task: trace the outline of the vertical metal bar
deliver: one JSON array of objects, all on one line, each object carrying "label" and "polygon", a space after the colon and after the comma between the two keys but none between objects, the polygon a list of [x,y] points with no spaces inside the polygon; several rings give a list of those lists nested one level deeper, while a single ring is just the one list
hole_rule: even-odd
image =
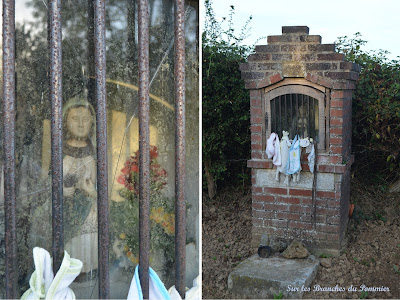
[{"label": "vertical metal bar", "polygon": [[286,93],[283,97],[284,107],[284,114],[283,121],[284,119],[283,125],[284,123],[283,128],[285,130],[289,130],[286,128],[287,120],[287,116],[286,112],[287,114],[286,103],[286,95],[287,97]]},{"label": "vertical metal bar", "polygon": [[293,102],[293,94],[290,94],[290,122],[291,122],[289,130],[291,130],[288,132],[292,132],[293,130],[292,126],[293,124],[293,104],[292,106]]},{"label": "vertical metal bar", "polygon": [[185,17],[184,4],[184,0],[175,0],[175,70],[174,74],[175,80],[175,100],[176,122],[175,153],[175,161],[176,165],[175,170],[175,243],[176,268],[175,279],[175,284],[180,295],[183,299],[185,296],[185,257],[186,235],[186,218],[185,183],[185,130],[185,42],[184,21]]},{"label": "vertical metal bar", "polygon": [[282,96],[279,96],[279,101],[278,99],[279,107],[279,131],[280,131],[284,130],[282,128],[282,102],[281,104],[282,100]]},{"label": "vertical metal bar", "polygon": [[16,205],[15,182],[15,86],[15,4],[14,0],[3,0],[3,59],[2,63],[3,73],[3,146],[4,178],[4,186],[5,193],[4,198],[5,220],[5,259],[6,281],[6,298],[17,299],[17,250],[16,227]]},{"label": "vertical metal bar", "polygon": [[96,128],[97,150],[97,180],[98,196],[97,200],[98,216],[98,245],[99,275],[99,297],[103,299],[109,298],[109,227],[108,190],[108,175],[107,152],[107,122],[106,99],[106,50],[105,27],[105,0],[96,0],[94,5],[95,11],[95,79],[96,111]]},{"label": "vertical metal bar", "polygon": [[307,123],[308,137],[310,137],[311,136],[310,125],[311,120],[310,115],[310,101],[311,101],[309,96],[307,96],[307,103],[308,107],[307,114]]},{"label": "vertical metal bar", "polygon": [[298,134],[299,132],[299,116],[300,118],[299,113],[299,94],[296,94],[296,132],[293,134]]},{"label": "vertical metal bar", "polygon": [[270,115],[271,121],[271,133],[275,132],[276,133],[277,133],[276,128],[276,122],[275,118],[276,114],[275,109],[275,99],[272,99],[270,103],[271,105],[271,117]]},{"label": "vertical metal bar", "polygon": [[64,247],[63,226],[63,186],[62,151],[62,49],[61,45],[62,39],[61,14],[61,0],[51,0],[49,10],[50,18],[50,95],[52,112],[51,113],[51,163],[52,185],[52,243],[53,265],[53,269],[56,273],[62,263]]},{"label": "vertical metal bar", "polygon": [[144,299],[149,299],[149,253],[150,249],[149,214],[149,169],[150,165],[149,150],[149,5],[148,0],[138,0],[138,41],[139,47],[138,51],[139,77],[139,165],[139,267],[139,275]]}]

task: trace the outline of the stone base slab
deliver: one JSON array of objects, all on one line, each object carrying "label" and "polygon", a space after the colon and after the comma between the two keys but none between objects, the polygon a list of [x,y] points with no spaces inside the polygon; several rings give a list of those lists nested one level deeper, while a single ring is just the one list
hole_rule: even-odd
[{"label": "stone base slab", "polygon": [[309,287],[316,275],[319,264],[319,260],[303,259],[286,259],[279,257],[259,258],[258,255],[254,255],[241,263],[229,274],[228,283],[228,287],[234,295],[241,298],[258,299],[272,299],[276,295],[283,294],[283,298],[297,299],[302,298],[303,293],[302,288]]}]

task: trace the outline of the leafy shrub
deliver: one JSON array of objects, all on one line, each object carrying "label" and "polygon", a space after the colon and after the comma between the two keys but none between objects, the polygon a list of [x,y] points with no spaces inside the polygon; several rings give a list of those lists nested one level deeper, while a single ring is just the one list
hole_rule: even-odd
[{"label": "leafy shrub", "polygon": [[337,44],[338,51],[345,54],[347,60],[357,63],[361,66],[360,78],[353,96],[353,150],[355,154],[355,174],[364,177],[369,176],[376,183],[385,185],[400,175],[400,64],[399,60],[389,60],[387,56],[388,52],[383,50],[366,52],[361,49],[366,43],[361,37],[361,33],[356,33],[353,38],[339,37]]},{"label": "leafy shrub", "polygon": [[[248,55],[251,51],[250,47],[242,46],[241,43],[247,36],[249,20],[244,26],[238,37],[233,28],[234,6],[231,6],[229,18],[225,18],[221,24],[217,22],[211,6],[211,1],[205,1],[206,14],[205,29],[202,35],[203,40],[202,49],[203,86],[202,90],[203,156],[205,175],[209,181],[208,187],[210,190],[210,181],[215,183],[236,182],[246,176],[247,169],[246,162],[250,156],[250,108],[249,93],[244,87],[244,82],[241,78],[239,63],[245,62]],[[226,24],[227,28],[223,29]]]}]

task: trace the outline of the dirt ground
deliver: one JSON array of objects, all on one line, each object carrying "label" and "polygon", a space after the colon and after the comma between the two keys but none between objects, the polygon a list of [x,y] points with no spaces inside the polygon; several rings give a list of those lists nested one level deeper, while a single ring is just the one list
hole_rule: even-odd
[{"label": "dirt ground", "polygon": [[[330,257],[326,259],[325,267],[320,265],[317,275],[311,286],[311,292],[306,292],[303,298],[341,298],[400,298],[400,194],[385,194],[374,189],[370,186],[353,180],[352,185],[351,200],[356,206],[354,217],[349,221],[347,236],[348,242],[340,257]],[[203,281],[202,286],[203,298],[212,299],[225,299],[234,298],[227,289],[228,274],[244,259],[256,253],[256,249],[250,249],[251,233],[251,196],[249,187],[246,191],[229,188],[222,191],[212,200],[203,197]],[[312,291],[317,284],[321,287],[345,287],[345,292]],[[389,291],[363,292],[359,290],[362,285],[368,287],[383,288],[389,288]],[[350,286],[357,287],[357,291],[349,291]]]}]

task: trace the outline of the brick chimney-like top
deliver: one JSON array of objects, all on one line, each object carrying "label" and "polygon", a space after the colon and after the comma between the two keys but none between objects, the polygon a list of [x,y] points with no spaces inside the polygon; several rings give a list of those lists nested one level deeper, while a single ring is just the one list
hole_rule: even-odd
[{"label": "brick chimney-like top", "polygon": [[304,78],[312,82],[328,88],[339,89],[354,89],[360,71],[360,67],[356,64],[344,60],[344,54],[335,52],[335,44],[321,44],[321,35],[309,35],[309,28],[306,26],[282,26],[282,35],[267,36],[268,45],[257,45],[255,48],[256,52],[248,57],[248,62],[240,65],[242,73],[242,77],[245,81],[245,85],[247,89],[258,89],[266,87],[286,78]]}]

